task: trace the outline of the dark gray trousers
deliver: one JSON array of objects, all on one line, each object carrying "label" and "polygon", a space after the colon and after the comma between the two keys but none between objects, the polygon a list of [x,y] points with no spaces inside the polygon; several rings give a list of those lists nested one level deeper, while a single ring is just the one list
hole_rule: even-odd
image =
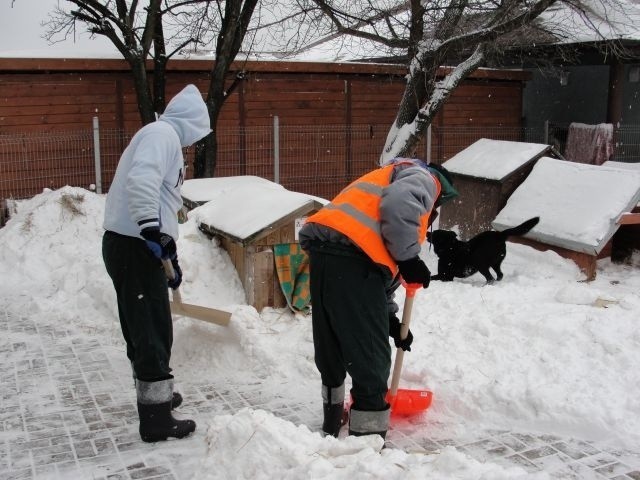
[{"label": "dark gray trousers", "polygon": [[127,355],[132,364],[136,378],[143,381],[152,382],[174,378],[169,367],[173,337],[173,327],[168,294],[167,280],[161,263],[150,251],[143,240],[106,231],[103,237],[102,252],[106,269],[113,282],[117,297],[119,318],[122,331],[127,347]]},{"label": "dark gray trousers", "polygon": [[382,269],[361,253],[337,248],[332,244],[313,247],[310,253],[310,286],[312,302],[312,323],[316,365],[321,375],[323,385],[330,387],[340,386],[344,382],[347,372],[352,378],[351,395],[354,401],[352,408],[373,412],[387,408],[385,397],[391,362],[391,350],[389,342],[389,329],[388,310],[385,287],[389,282]]}]

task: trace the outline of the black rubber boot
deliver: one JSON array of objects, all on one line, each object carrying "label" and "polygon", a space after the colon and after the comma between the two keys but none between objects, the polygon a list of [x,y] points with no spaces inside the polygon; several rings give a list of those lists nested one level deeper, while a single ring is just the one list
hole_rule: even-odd
[{"label": "black rubber boot", "polygon": [[171,408],[172,410],[178,408],[183,402],[183,398],[179,392],[173,392],[172,397],[171,404]]},{"label": "black rubber boot", "polygon": [[375,434],[379,435],[384,439],[386,438],[386,434],[389,426],[390,412],[390,406],[388,405],[385,410],[377,411],[364,411],[351,408],[349,418],[349,435],[359,436]]},{"label": "black rubber boot", "polygon": [[335,437],[338,437],[342,424],[344,409],[344,404],[323,404],[324,419],[322,427],[323,432],[327,435],[331,435]]},{"label": "black rubber boot", "polygon": [[179,438],[185,437],[195,431],[196,425],[194,421],[190,420],[176,420],[171,414],[171,402],[157,404],[144,404],[138,403],[138,409],[140,421],[139,431],[141,438],[144,442],[152,442],[163,441],[170,437]]},{"label": "black rubber boot", "polygon": [[137,402],[140,423],[139,432],[142,440],[146,442],[154,442],[166,440],[170,437],[177,438],[183,438],[195,431],[196,425],[193,420],[178,420],[173,417],[171,412],[173,405],[174,396],[172,379],[151,382],[136,380]]},{"label": "black rubber boot", "polygon": [[344,384],[337,387],[329,387],[322,384],[323,410],[324,418],[323,420],[322,431],[327,435],[338,437],[341,427],[346,423],[344,419],[345,410],[344,409],[344,393],[345,391]]}]

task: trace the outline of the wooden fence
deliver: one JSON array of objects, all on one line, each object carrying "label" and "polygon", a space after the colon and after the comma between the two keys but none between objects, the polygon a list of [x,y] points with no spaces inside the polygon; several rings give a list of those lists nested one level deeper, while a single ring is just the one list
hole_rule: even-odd
[{"label": "wooden fence", "polygon": [[[340,185],[376,165],[404,89],[406,69],[400,66],[376,64],[339,64],[292,62],[240,62],[233,65],[228,80],[230,85],[237,73],[243,72],[243,80],[227,97],[217,125],[219,144],[217,175],[254,174],[273,179],[273,118],[278,117],[280,125],[280,182],[293,188],[329,198]],[[140,126],[137,103],[127,64],[120,60],[46,59],[0,59],[0,198],[22,198],[37,193],[43,188],[55,188],[66,184],[91,185],[92,166],[81,167],[94,156],[91,126],[94,117],[98,117],[101,129],[100,143],[105,187],[129,138]],[[519,129],[521,125],[523,84],[529,76],[525,71],[478,70],[457,89],[434,121],[433,128]],[[170,62],[167,77],[167,97],[171,99],[186,83],[195,83],[203,93],[208,89],[211,61],[179,60]],[[433,136],[433,152],[442,159],[454,153],[456,149]]]}]

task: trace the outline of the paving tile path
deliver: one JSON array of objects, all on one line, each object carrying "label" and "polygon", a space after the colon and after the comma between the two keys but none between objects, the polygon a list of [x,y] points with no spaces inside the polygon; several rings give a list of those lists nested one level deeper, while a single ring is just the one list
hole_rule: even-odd
[{"label": "paving tile path", "polygon": [[[190,479],[205,454],[204,428],[199,428],[193,436],[184,440],[145,444],[139,440],[135,395],[131,379],[117,373],[122,350],[101,342],[100,337],[68,330],[65,326],[14,314],[0,308],[0,479],[102,479],[106,480],[131,479]],[[530,472],[547,472],[552,479],[584,479],[640,480],[640,453],[612,450],[596,443],[552,436],[506,431],[484,431],[455,438],[437,438],[424,433],[430,430],[418,422],[399,422],[388,433],[387,444],[411,452],[434,454],[446,446],[453,446],[480,461],[498,462],[508,466],[517,465]],[[314,399],[289,395],[297,386],[280,385],[269,388],[268,381],[250,373],[240,379],[215,378],[215,384],[181,385],[185,403],[180,409],[181,414],[194,417],[235,412],[244,407],[263,408],[282,418],[318,431],[321,422],[319,408]]]}]

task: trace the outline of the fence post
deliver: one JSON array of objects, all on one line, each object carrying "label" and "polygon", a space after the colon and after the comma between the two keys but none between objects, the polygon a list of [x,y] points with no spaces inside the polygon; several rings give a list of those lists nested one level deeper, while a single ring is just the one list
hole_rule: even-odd
[{"label": "fence post", "polygon": [[427,164],[431,163],[432,149],[431,127],[431,124],[429,124],[426,134],[427,135],[426,142],[427,148],[426,157]]},{"label": "fence post", "polygon": [[102,194],[101,168],[100,149],[99,121],[97,116],[93,118],[93,136],[94,152],[95,174],[95,185],[97,194]]},{"label": "fence post", "polygon": [[548,145],[549,145],[549,121],[547,120],[545,120],[544,125],[544,143]]},{"label": "fence post", "polygon": [[274,162],[274,182],[280,184],[280,175],[279,168],[280,160],[279,155],[280,151],[279,136],[279,118],[276,114],[273,118],[273,128]]}]

